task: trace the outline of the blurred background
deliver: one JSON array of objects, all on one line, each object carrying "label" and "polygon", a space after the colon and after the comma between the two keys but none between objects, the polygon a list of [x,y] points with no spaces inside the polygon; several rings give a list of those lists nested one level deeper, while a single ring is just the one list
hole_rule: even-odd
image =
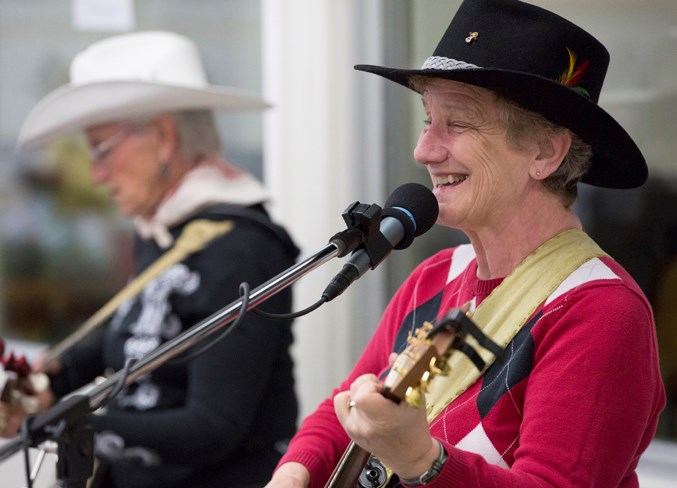
[{"label": "blurred background", "polygon": [[[418,68],[433,49],[461,1],[451,0],[0,0],[0,333],[15,351],[30,355],[70,333],[124,286],[130,265],[130,223],[119,217],[103,191],[90,186],[86,153],[81,139],[62,140],[39,152],[16,152],[14,145],[23,119],[42,96],[68,81],[69,61],[86,45],[115,33],[166,28],[187,35],[200,46],[210,82],[260,91],[274,107],[263,114],[220,114],[217,118],[228,158],[263,178],[274,195],[270,208],[276,219],[289,227],[305,258],[323,248],[333,234],[346,227],[340,215],[352,201],[382,204],[393,189],[409,180],[428,184],[427,173],[413,161],[412,151],[423,121],[418,96],[404,88],[351,68],[359,63]],[[664,413],[655,444],[644,459],[643,486],[658,486],[675,471],[677,371],[677,160],[677,1],[668,0],[532,0],[586,28],[608,47],[612,58],[600,104],[624,126],[644,152],[651,172],[648,184],[634,191],[601,190],[582,184],[576,209],[590,234],[633,275],[654,305],[666,387],[674,399]],[[387,299],[416,263],[439,248],[463,242],[462,234],[435,228],[364,276],[342,295],[296,323],[294,351],[302,416],[310,412],[346,374],[376,325]],[[296,310],[311,304],[343,263],[336,261],[315,271],[295,284]]]}]

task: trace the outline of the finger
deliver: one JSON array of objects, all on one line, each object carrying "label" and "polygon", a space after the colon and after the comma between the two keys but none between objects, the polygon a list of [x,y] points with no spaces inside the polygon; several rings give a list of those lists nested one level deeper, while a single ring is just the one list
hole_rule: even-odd
[{"label": "finger", "polygon": [[12,437],[16,435],[20,429],[23,417],[17,416],[11,416],[7,425],[6,431],[8,437]]},{"label": "finger", "polygon": [[14,436],[18,431],[24,416],[23,411],[10,405],[3,405],[0,409],[0,436],[6,438]]},{"label": "finger", "polygon": [[368,374],[359,377],[351,384],[350,391],[351,396],[355,401],[359,403],[361,397],[371,395],[375,393],[382,393],[383,389],[383,384],[374,374]]},{"label": "finger", "polygon": [[[344,425],[346,420],[354,407],[354,402],[349,391],[343,391],[334,396],[334,409],[337,416],[341,424]],[[351,403],[352,407],[349,407],[349,403]]]}]

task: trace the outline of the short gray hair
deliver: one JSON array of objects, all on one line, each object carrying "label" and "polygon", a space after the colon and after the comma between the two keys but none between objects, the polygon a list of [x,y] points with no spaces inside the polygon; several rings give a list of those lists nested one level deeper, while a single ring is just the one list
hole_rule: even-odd
[{"label": "short gray hair", "polygon": [[221,140],[217,129],[212,111],[207,109],[195,110],[178,111],[170,113],[176,124],[179,137],[179,149],[183,157],[189,160],[195,160],[210,155],[220,155],[222,148]]},{"label": "short gray hair", "polygon": [[[212,111],[207,109],[189,110],[167,112],[175,123],[179,138],[179,151],[184,159],[194,161],[210,155],[220,155],[222,148],[221,140],[217,129]],[[124,122],[133,129],[142,129],[154,123],[158,113],[151,115],[128,120]]]},{"label": "short gray hair", "polygon": [[558,134],[568,130],[572,139],[570,148],[559,166],[555,171],[542,181],[543,185],[550,191],[559,196],[565,207],[570,207],[576,201],[578,194],[577,184],[590,167],[592,159],[592,148],[577,135],[566,128],[553,123],[538,113],[523,108],[505,97],[498,96],[499,110],[499,117],[505,125],[507,139],[513,146],[519,149],[523,148],[527,143],[549,134]]}]

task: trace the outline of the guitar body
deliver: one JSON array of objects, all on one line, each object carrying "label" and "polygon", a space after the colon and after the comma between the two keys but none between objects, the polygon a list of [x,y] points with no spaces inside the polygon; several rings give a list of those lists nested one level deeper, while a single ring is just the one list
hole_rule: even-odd
[{"label": "guitar body", "polygon": [[357,488],[385,488],[395,486],[397,477],[393,478],[392,474],[378,459],[373,456],[370,456],[358,479]]},{"label": "guitar body", "polygon": [[325,486],[325,488],[383,488],[394,486],[390,471],[376,458],[352,442],[345,451],[341,459],[337,465],[332,476]]},{"label": "guitar body", "polygon": [[366,465],[370,457],[369,453],[358,446],[352,441],[344,452],[326,485],[325,488],[354,488],[357,484],[363,469]]}]

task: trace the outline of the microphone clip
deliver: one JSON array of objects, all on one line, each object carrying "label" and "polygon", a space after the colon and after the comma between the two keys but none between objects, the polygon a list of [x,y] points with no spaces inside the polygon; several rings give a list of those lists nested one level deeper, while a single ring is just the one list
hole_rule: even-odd
[{"label": "microphone clip", "polygon": [[370,260],[372,270],[392,251],[392,245],[380,231],[380,225],[382,218],[382,208],[376,204],[363,204],[357,201],[347,207],[342,216],[348,228],[334,235],[330,241],[334,243],[339,250],[338,257],[343,257],[352,252],[360,246],[363,246]]}]

